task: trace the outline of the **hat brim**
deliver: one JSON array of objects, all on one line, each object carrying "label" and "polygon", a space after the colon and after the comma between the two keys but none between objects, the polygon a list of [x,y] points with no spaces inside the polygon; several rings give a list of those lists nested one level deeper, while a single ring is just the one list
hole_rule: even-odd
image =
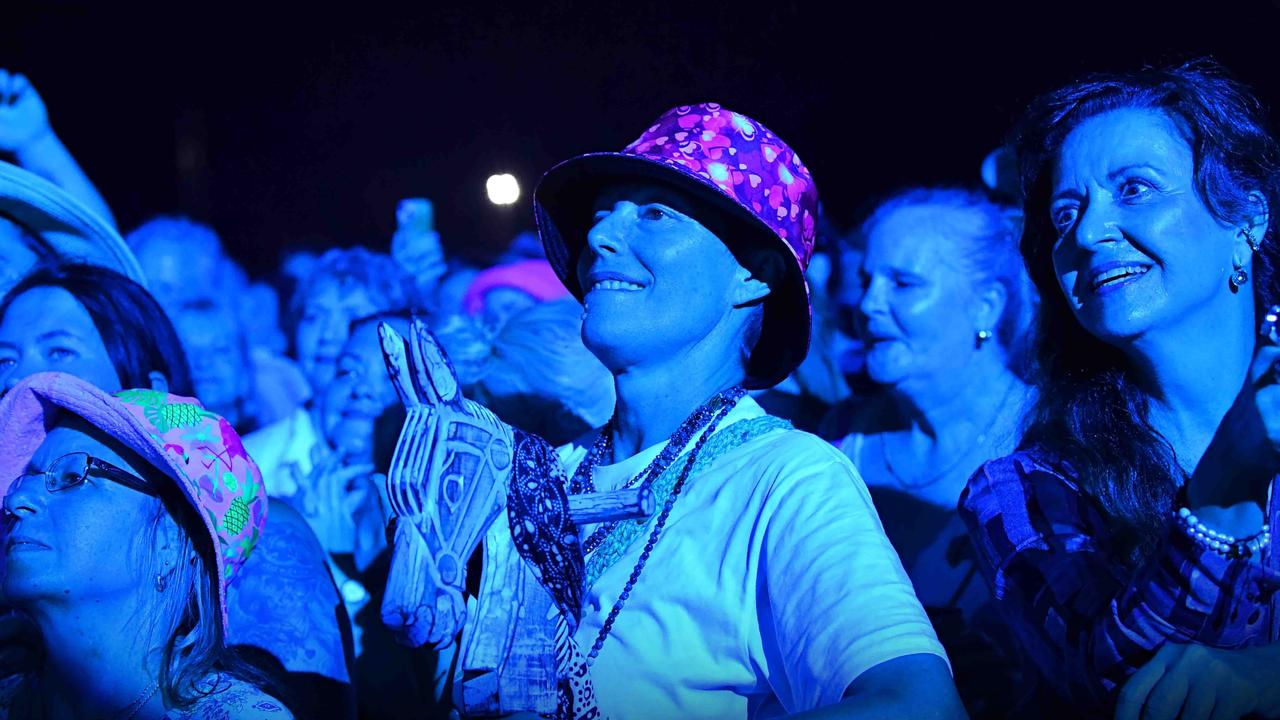
[{"label": "hat brim", "polygon": [[24,473],[31,459],[63,412],[69,412],[80,417],[127,447],[173,480],[205,526],[211,545],[215,566],[210,580],[216,588],[222,634],[226,638],[228,626],[226,589],[221,579],[225,573],[222,554],[218,550],[218,533],[207,513],[201,509],[196,485],[181,467],[171,461],[150,430],[117,399],[84,380],[64,373],[44,372],[28,376],[0,399],[0,461],[0,497],[5,496],[15,480]]},{"label": "hat brim", "polygon": [[658,161],[624,153],[594,153],[576,156],[557,165],[545,174],[535,190],[533,201],[535,219],[547,256],[560,279],[575,297],[582,300],[584,294],[576,275],[577,261],[585,246],[597,195],[603,186],[636,178],[653,180],[684,189],[719,213],[720,226],[728,229],[721,239],[740,260],[749,249],[765,249],[780,256],[782,276],[770,284],[770,294],[766,297],[760,337],[748,361],[746,385],[748,389],[770,388],[787,377],[804,360],[810,342],[811,310],[807,283],[799,260],[792,249],[769,226],[712,183]]},{"label": "hat brim", "polygon": [[0,162],[0,214],[10,217],[25,230],[44,242],[59,260],[83,262],[115,270],[146,287],[145,277],[138,261],[114,227],[56,185],[30,172],[9,163]]}]

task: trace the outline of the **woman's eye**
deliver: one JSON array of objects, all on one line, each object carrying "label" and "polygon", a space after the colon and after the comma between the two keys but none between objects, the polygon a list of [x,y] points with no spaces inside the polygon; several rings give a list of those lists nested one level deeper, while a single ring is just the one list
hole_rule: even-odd
[{"label": "woman's eye", "polygon": [[1141,198],[1151,191],[1151,185],[1145,181],[1134,179],[1124,181],[1120,188],[1120,195],[1122,199],[1131,200]]},{"label": "woman's eye", "polygon": [[0,357],[0,370],[6,370],[16,366],[17,362],[16,358],[8,357]]},{"label": "woman's eye", "polygon": [[77,352],[71,349],[63,347],[52,347],[45,353],[50,360],[59,362],[72,359],[78,356]]},{"label": "woman's eye", "polygon": [[1064,233],[1075,222],[1078,211],[1075,206],[1062,206],[1052,211],[1051,218],[1053,224],[1060,234]]},{"label": "woman's eye", "polygon": [[660,220],[670,216],[666,211],[666,210],[658,206],[648,205],[641,210],[641,217],[648,220]]}]

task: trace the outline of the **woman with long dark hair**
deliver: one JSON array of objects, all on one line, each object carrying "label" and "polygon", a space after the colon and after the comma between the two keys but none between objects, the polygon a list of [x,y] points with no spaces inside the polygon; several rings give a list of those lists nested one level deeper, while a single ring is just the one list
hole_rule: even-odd
[{"label": "woman with long dark hair", "polygon": [[1269,541],[1278,507],[1272,499],[1280,444],[1280,392],[1272,365],[1280,353],[1257,333],[1280,293],[1275,270],[1280,244],[1269,210],[1280,206],[1280,152],[1256,99],[1212,62],[1199,61],[1177,67],[1091,77],[1048,94],[1033,104],[1016,137],[1026,214],[1022,250],[1042,297],[1039,398],[1020,451],[985,465],[969,482],[960,506],[998,603],[1044,679],[1069,702],[1072,714],[1117,712],[1119,718],[1280,716],[1280,620],[1272,598],[1280,583],[1280,564]]}]

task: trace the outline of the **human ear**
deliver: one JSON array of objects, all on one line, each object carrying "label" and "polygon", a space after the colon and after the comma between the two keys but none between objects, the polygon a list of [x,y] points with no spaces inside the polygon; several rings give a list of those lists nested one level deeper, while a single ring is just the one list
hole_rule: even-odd
[{"label": "human ear", "polygon": [[1247,266],[1251,254],[1257,251],[1263,241],[1269,226],[1269,205],[1263,193],[1257,190],[1252,190],[1247,195],[1251,213],[1244,221],[1241,228],[1236,237],[1236,245],[1233,260],[1237,268]]},{"label": "human ear", "polygon": [[735,276],[733,296],[733,306],[740,307],[750,305],[768,296],[771,290],[768,284],[752,275],[744,268],[739,268],[739,272]]},{"label": "human ear", "polygon": [[151,389],[168,394],[169,392],[169,383],[166,376],[159,371],[153,370],[148,375]]},{"label": "human ear", "polygon": [[977,290],[973,310],[973,320],[975,324],[975,332],[985,330],[994,332],[1008,302],[1008,291],[1002,283],[993,280],[982,284]]}]

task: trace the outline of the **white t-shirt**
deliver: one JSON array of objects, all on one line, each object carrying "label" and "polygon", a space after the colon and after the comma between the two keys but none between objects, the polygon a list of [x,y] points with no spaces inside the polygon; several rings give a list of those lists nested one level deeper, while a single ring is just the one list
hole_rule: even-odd
[{"label": "white t-shirt", "polygon": [[[644,569],[590,672],[602,712],[610,718],[770,718],[836,703],[862,671],[900,656],[923,653],[946,657],[877,516],[863,481],[844,455],[814,435],[791,429],[776,429],[731,450],[687,482]],[[635,566],[649,533],[647,529],[587,592],[576,641],[587,654]],[[660,453],[664,442],[620,463],[596,468],[593,480],[600,491],[619,487]],[[743,399],[719,424],[720,431],[739,421],[766,415],[750,397]],[[570,474],[585,452],[562,453]]]},{"label": "white t-shirt", "polygon": [[245,436],[244,441],[245,449],[260,469],[268,494],[273,497],[289,498],[297,493],[299,484],[312,470],[314,447],[322,441],[312,422],[309,411],[305,407],[300,407],[286,417]]}]

